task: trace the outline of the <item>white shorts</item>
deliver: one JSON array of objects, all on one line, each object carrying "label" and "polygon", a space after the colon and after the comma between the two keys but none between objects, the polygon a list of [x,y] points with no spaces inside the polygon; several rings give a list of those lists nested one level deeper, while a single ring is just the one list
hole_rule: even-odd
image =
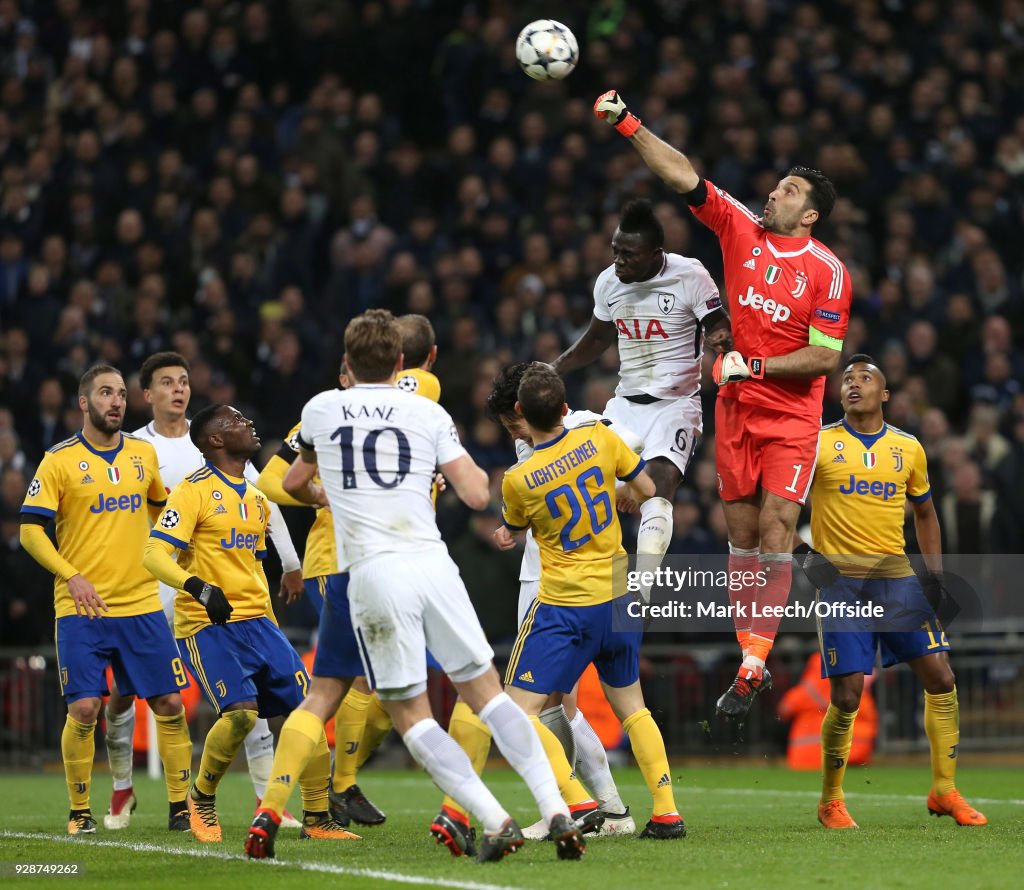
[{"label": "white shorts", "polygon": [[173,634],[174,630],[175,612],[175,602],[178,591],[162,582],[159,582],[159,595],[164,613]]},{"label": "white shorts", "polygon": [[536,598],[539,590],[539,580],[533,581],[521,580],[517,612],[517,628],[521,626],[531,605]]},{"label": "white shorts", "polygon": [[659,456],[670,460],[684,474],[702,431],[702,409],[699,394],[693,396],[644,404],[633,403],[623,397],[615,396],[607,403],[604,414],[615,425],[621,425],[642,438],[644,442],[642,456],[646,461]]},{"label": "white shorts", "polygon": [[386,554],[359,563],[351,569],[348,592],[351,616],[367,678],[373,688],[382,691],[414,690],[426,683],[427,672],[424,650],[428,648],[448,675],[468,681],[491,665],[494,654],[485,636],[458,570],[446,551],[439,550],[411,557],[407,554]]}]

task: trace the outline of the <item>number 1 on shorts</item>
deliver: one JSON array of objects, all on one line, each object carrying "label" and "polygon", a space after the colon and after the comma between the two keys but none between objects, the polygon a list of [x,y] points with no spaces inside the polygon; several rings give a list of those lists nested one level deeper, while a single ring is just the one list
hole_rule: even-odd
[{"label": "number 1 on shorts", "polygon": [[785,487],[785,490],[794,493],[797,491],[796,486],[803,468],[803,464],[795,464],[793,467],[795,472],[791,485]]}]

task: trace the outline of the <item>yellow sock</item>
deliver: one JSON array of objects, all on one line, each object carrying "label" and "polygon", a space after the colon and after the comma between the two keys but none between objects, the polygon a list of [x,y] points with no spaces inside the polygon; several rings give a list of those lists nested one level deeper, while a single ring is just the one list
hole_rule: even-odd
[{"label": "yellow sock", "polygon": [[88,810],[90,806],[90,787],[95,751],[95,722],[87,724],[80,723],[68,714],[61,739],[62,754],[69,794],[70,810]]},{"label": "yellow sock", "polygon": [[[454,706],[449,725],[448,732],[467,754],[477,775],[482,774],[489,755],[491,743],[491,733],[489,729],[464,701],[458,700]],[[446,795],[441,806],[462,814],[468,821],[469,813],[450,797]]]},{"label": "yellow sock", "polygon": [[566,804],[572,807],[590,802],[590,796],[583,786],[575,776],[573,769],[569,764],[563,747],[556,737],[547,726],[540,722],[539,716],[534,715],[529,718],[534,725],[539,736],[556,778],[559,790]]},{"label": "yellow sock", "polygon": [[322,724],[320,738],[313,750],[304,770],[299,774],[299,780],[303,809],[307,813],[325,813],[329,806],[328,790],[330,778],[330,752]]},{"label": "yellow sock", "polygon": [[[261,808],[270,810],[280,817],[284,810],[295,783],[318,747],[321,740],[326,744],[323,725],[317,716],[309,711],[298,709],[291,713],[282,727],[271,772],[271,779],[263,799]],[[325,793],[327,770],[325,770]]]},{"label": "yellow sock", "polygon": [[335,716],[335,760],[332,780],[334,792],[342,792],[356,783],[359,751],[364,734],[369,706],[373,696],[352,688],[346,695]]},{"label": "yellow sock", "polygon": [[623,728],[629,738],[632,750],[653,798],[653,815],[658,816],[677,813],[672,787],[671,775],[663,739],[660,730],[647,708],[643,708],[628,717],[623,723]]},{"label": "yellow sock", "polygon": [[258,712],[254,710],[232,710],[223,712],[210,730],[205,740],[200,767],[195,783],[196,788],[201,794],[214,795],[218,785],[258,718]]},{"label": "yellow sock", "polygon": [[154,715],[156,726],[156,741],[164,771],[169,802],[184,802],[188,790],[193,752],[193,746],[188,727],[184,707],[178,714],[173,716],[164,716]]},{"label": "yellow sock", "polygon": [[957,692],[955,687],[951,692],[933,695],[925,692],[924,724],[930,745],[932,773],[932,790],[941,795],[954,791],[959,739],[959,712]]},{"label": "yellow sock", "polygon": [[374,692],[367,711],[365,728],[358,752],[357,767],[361,768],[369,757],[373,754],[390,732],[393,727],[391,719],[382,705],[378,696]]},{"label": "yellow sock", "polygon": [[844,712],[830,702],[821,726],[822,774],[823,781],[821,803],[844,799],[843,783],[852,742],[854,726],[858,711]]}]

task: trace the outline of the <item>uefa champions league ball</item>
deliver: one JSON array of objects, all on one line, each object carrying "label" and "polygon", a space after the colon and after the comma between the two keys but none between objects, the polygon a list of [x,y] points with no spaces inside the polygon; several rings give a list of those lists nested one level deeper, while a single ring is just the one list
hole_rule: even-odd
[{"label": "uefa champions league ball", "polygon": [[516,56],[523,71],[534,80],[563,79],[571,73],[578,63],[579,55],[577,40],[569,28],[555,20],[537,20],[525,26],[518,36],[516,43]]}]

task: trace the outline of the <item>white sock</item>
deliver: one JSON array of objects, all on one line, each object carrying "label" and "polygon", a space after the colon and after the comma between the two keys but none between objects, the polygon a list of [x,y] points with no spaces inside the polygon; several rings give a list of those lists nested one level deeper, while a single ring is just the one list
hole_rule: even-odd
[{"label": "white sock", "polygon": [[257,798],[262,800],[266,791],[272,769],[274,754],[274,738],[266,719],[259,718],[245,739],[244,744],[247,762],[250,775]]},{"label": "white sock", "polygon": [[536,730],[524,712],[506,693],[502,692],[489,701],[480,711],[479,716],[491,731],[493,739],[506,760],[527,784],[545,821],[549,822],[555,814],[569,815],[569,810],[558,789],[558,785]]},{"label": "white sock", "polygon": [[[670,544],[673,527],[673,513],[672,504],[664,498],[652,497],[643,503],[640,510],[641,522],[637,537],[637,571],[652,572],[659,568]],[[642,585],[640,593],[646,603],[650,601],[650,585]]]},{"label": "white sock", "polygon": [[[132,787],[133,757],[133,742],[135,722],[135,707],[133,702],[126,712],[116,715],[111,713],[108,705],[105,710],[106,722],[106,747],[113,783],[113,791],[125,790]],[[150,744],[156,744],[156,739],[151,739]]]},{"label": "white sock", "polygon": [[428,773],[438,787],[476,817],[488,833],[497,833],[510,816],[476,774],[468,757],[459,745],[433,719],[429,718],[418,722],[404,734],[403,740],[412,756]]},{"label": "white sock", "polygon": [[561,744],[565,752],[568,763],[574,764],[577,756],[576,746],[571,726],[563,706],[560,704],[542,711],[539,715],[539,720],[552,731]]},{"label": "white sock", "polygon": [[576,742],[577,758],[575,765],[578,776],[590,792],[600,803],[603,810],[617,814],[624,813],[626,808],[620,797],[611,773],[606,751],[603,744],[581,711],[577,710],[576,714],[570,723]]}]

